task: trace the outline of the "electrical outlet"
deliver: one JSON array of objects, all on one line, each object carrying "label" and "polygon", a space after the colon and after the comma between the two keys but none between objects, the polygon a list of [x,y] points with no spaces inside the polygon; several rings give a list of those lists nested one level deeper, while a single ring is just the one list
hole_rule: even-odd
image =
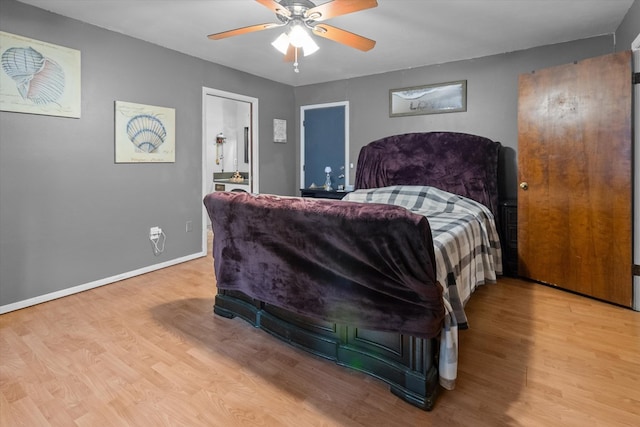
[{"label": "electrical outlet", "polygon": [[192,232],[193,230],[193,225],[192,221],[186,221],[185,231],[188,232]]},{"label": "electrical outlet", "polygon": [[159,227],[151,227],[149,232],[149,236],[150,240],[158,239],[162,233],[162,229]]}]

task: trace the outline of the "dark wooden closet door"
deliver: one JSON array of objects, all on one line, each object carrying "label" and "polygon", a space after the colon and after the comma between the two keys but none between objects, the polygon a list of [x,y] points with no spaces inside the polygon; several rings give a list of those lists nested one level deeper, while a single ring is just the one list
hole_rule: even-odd
[{"label": "dark wooden closet door", "polygon": [[621,52],[521,75],[519,81],[518,127],[518,162],[520,186],[518,201],[518,239],[519,275],[626,306],[632,305],[632,134],[631,130],[632,84],[631,52]]}]

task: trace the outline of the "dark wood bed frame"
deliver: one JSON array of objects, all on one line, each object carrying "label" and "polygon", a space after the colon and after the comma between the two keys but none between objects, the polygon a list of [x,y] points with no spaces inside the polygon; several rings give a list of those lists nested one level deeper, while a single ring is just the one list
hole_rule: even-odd
[{"label": "dark wood bed frame", "polygon": [[[425,339],[403,334],[368,330],[348,325],[321,321],[299,315],[252,298],[238,291],[218,290],[215,300],[214,313],[227,318],[239,317],[292,345],[333,361],[339,364],[365,373],[389,384],[392,393],[411,404],[425,410],[431,410],[440,390],[438,374],[439,338]],[[356,188],[368,188],[392,185],[431,185],[475,199],[486,205],[496,214],[498,205],[497,186],[497,166],[500,144],[479,136],[448,132],[432,132],[428,133],[397,135],[372,142],[361,151],[356,174]],[[367,181],[365,168],[370,167],[372,157],[382,159],[374,161],[392,162],[386,174],[390,182],[371,180]],[[418,158],[422,164],[414,174],[423,176],[406,180],[388,171],[414,165]],[[472,180],[482,180],[484,187],[476,189],[481,196],[474,193],[466,183],[459,181],[469,179],[469,173]],[[433,163],[441,165],[443,159],[451,156],[457,159],[444,167],[433,168]],[[367,155],[363,155],[365,148],[369,150]],[[434,169],[440,176],[434,176]]]},{"label": "dark wood bed frame", "polygon": [[340,365],[361,371],[388,383],[392,393],[412,404],[426,410],[432,410],[439,389],[438,380],[437,359],[439,347],[439,339],[425,339],[394,333],[365,330],[351,326],[321,321],[301,316],[251,298],[239,292],[222,290],[216,295],[214,310],[216,314],[228,318],[239,317],[288,343],[317,355],[334,361]]}]

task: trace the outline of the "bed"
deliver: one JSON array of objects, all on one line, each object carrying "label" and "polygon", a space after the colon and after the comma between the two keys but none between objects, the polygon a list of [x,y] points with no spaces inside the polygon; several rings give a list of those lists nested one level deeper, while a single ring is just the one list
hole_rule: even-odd
[{"label": "bed", "polygon": [[502,270],[500,243],[497,232],[499,143],[480,136],[453,132],[426,132],[389,136],[364,145],[358,158],[355,189],[342,200],[314,199],[240,193],[211,193],[203,200],[213,225],[213,253],[217,290],[213,312],[227,318],[239,317],[287,342],[350,368],[359,370],[388,383],[393,394],[422,409],[431,410],[441,389],[454,389],[457,369],[457,331],[468,327],[464,306],[477,286],[496,281]]}]

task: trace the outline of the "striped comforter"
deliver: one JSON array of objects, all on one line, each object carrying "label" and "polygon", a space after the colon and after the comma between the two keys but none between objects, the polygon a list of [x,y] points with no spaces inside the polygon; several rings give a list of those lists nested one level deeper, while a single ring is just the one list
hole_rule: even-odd
[{"label": "striped comforter", "polygon": [[468,327],[464,306],[474,291],[479,285],[496,282],[496,276],[502,274],[502,264],[500,242],[493,215],[487,207],[470,199],[447,192],[434,187],[422,186],[391,186],[380,188],[357,190],[346,195],[343,200],[355,202],[391,204],[404,207],[415,213],[426,216],[432,229],[436,259],[436,276],[444,289],[443,296],[447,314],[441,338],[439,372],[441,385],[448,389],[454,389],[457,374],[458,327],[464,329]]}]

